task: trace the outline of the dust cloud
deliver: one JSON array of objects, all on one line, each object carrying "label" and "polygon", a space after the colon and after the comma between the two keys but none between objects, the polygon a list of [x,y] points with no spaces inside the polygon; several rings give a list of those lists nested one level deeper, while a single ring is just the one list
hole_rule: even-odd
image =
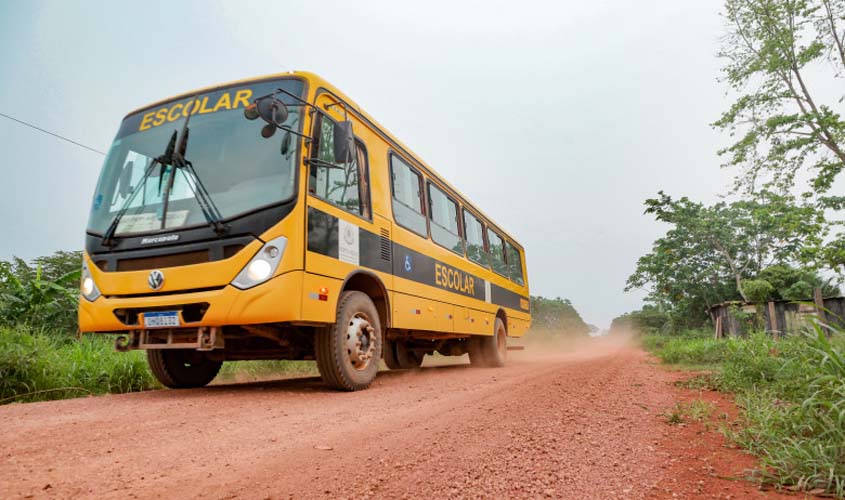
[{"label": "dust cloud", "polygon": [[[575,361],[582,361],[601,357],[621,351],[634,344],[634,335],[630,332],[614,332],[613,334],[599,337],[575,336],[568,335],[564,332],[548,331],[530,332],[521,338],[508,338],[508,346],[522,347],[522,350],[508,351],[508,363],[541,363]],[[432,356],[426,356],[422,368],[461,365],[469,365],[469,355],[455,356],[441,356],[436,354]]]}]

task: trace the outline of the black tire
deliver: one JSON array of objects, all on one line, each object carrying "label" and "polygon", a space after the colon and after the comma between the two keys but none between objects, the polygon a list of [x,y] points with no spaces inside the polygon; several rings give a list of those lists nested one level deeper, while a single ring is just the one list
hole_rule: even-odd
[{"label": "black tire", "polygon": [[[362,390],[368,387],[376,376],[382,349],[382,333],[378,312],[372,301],[365,293],[355,291],[341,293],[338,303],[336,321],[334,325],[321,329],[317,332],[315,340],[315,355],[319,371],[325,384],[334,389],[348,391]],[[354,353],[350,343],[356,344]]]},{"label": "black tire", "polygon": [[211,360],[205,353],[191,349],[149,349],[147,353],[148,364],[153,374],[162,385],[174,389],[203,387],[212,381],[218,373],[222,365],[222,361]]},{"label": "black tire", "polygon": [[507,358],[507,332],[503,321],[498,317],[495,322],[493,336],[472,336],[468,341],[468,349],[471,365],[481,367],[500,367],[505,365]]},{"label": "black tire", "polygon": [[401,368],[406,369],[418,369],[421,367],[425,354],[419,351],[412,350],[410,342],[398,342],[396,345],[396,356]]},{"label": "black tire", "polygon": [[382,346],[383,354],[383,358],[388,368],[392,370],[402,369],[397,358],[396,351],[396,345],[397,341],[392,340],[384,339]]},{"label": "black tire", "polygon": [[411,343],[403,340],[385,340],[383,344],[384,358],[387,365],[391,370],[400,369],[418,369],[421,367],[425,354],[411,349]]}]

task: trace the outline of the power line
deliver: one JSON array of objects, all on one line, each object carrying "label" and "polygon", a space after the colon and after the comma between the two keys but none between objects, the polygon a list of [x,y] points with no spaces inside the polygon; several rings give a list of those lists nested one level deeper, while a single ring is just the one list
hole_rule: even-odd
[{"label": "power line", "polygon": [[99,154],[105,156],[105,153],[103,152],[70,139],[49,131],[27,122],[18,119],[2,113],[0,113],[0,117],[1,116],[21,124],[55,137],[73,144],[88,150]]}]

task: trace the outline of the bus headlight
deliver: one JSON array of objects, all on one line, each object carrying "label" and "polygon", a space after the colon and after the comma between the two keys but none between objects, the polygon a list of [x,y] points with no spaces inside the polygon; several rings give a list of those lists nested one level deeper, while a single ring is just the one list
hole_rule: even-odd
[{"label": "bus headlight", "polygon": [[81,295],[87,300],[93,302],[101,295],[99,290],[91,275],[86,262],[83,262],[81,274]]},{"label": "bus headlight", "polygon": [[287,238],[282,236],[274,239],[266,243],[261,249],[240,272],[230,284],[240,289],[248,289],[266,281],[272,276],[278,267],[285,250],[287,242]]},{"label": "bus headlight", "polygon": [[251,262],[247,268],[247,277],[254,282],[260,282],[265,280],[269,277],[273,270],[270,263],[266,260],[262,259],[258,259]]}]

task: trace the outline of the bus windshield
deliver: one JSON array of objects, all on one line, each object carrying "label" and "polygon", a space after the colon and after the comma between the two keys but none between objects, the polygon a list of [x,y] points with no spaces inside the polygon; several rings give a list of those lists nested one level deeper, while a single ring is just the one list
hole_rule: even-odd
[{"label": "bus windshield", "polygon": [[[246,120],[242,110],[255,99],[281,88],[297,96],[302,95],[303,83],[297,79],[282,79],[226,87],[157,105],[130,115],[124,119],[106,158],[94,195],[88,226],[89,232],[103,234],[121,209],[127,208],[114,233],[118,235],[148,232],[207,224],[201,205],[196,199],[197,181],[183,169],[156,164],[142,184],[145,173],[155,158],[163,155],[174,131],[180,132],[187,115],[191,115],[185,159],[189,160],[224,220],[255,209],[289,200],[295,195],[296,147],[282,154],[282,131],[269,138],[262,137],[261,130],[266,123],[261,120]],[[296,100],[280,92],[276,97],[289,105],[289,115],[284,125],[297,131],[301,128],[301,109]],[[164,208],[165,195],[168,199],[166,214]]]}]

